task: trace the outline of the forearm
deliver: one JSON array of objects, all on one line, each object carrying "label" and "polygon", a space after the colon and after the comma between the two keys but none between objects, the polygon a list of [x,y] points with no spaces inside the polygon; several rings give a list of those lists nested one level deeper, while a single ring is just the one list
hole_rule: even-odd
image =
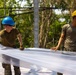
[{"label": "forearm", "polygon": [[59,48],[62,43],[63,39],[61,36],[60,39],[59,39],[57,47]]},{"label": "forearm", "polygon": [[19,35],[17,36],[20,46],[24,45],[23,44],[21,34],[17,34]]},{"label": "forearm", "polygon": [[62,33],[61,36],[58,42],[57,48],[59,48],[63,41],[64,37],[64,35]]}]

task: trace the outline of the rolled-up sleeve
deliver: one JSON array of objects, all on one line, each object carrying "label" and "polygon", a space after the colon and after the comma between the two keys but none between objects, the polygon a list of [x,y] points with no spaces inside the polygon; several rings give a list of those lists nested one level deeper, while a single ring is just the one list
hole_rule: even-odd
[{"label": "rolled-up sleeve", "polygon": [[61,33],[65,35],[66,33],[67,28],[68,24],[67,24],[63,26],[62,27],[62,32]]}]

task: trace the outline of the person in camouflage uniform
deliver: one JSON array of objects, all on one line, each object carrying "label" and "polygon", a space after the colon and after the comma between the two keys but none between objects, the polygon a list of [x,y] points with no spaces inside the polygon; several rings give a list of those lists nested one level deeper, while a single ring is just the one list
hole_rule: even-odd
[{"label": "person in camouflage uniform", "polygon": [[[62,28],[62,30],[60,38],[56,47],[53,47],[50,49],[54,50],[58,50],[61,44],[64,42],[64,49],[65,51],[69,51],[76,52],[76,9],[72,14],[72,23],[70,24],[65,24]],[[64,75],[62,73],[58,73],[58,75]]]},{"label": "person in camouflage uniform", "polygon": [[[21,50],[25,49],[23,47],[21,34],[19,32],[15,27],[13,27],[15,23],[11,17],[9,16],[5,17],[2,21],[2,25],[4,26],[4,29],[0,31],[0,42],[3,46],[10,47],[14,48],[15,46],[15,40],[18,39],[20,46],[20,50]],[[2,65],[4,69],[4,75],[12,75],[11,69],[11,65],[10,64],[2,63]],[[20,68],[18,66],[14,66],[14,69],[15,75],[21,75]],[[6,57],[5,58],[6,60]]]}]

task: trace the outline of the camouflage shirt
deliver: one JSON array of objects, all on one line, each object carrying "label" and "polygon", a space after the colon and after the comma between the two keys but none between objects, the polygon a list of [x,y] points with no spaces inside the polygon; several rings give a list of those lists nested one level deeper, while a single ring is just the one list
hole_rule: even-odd
[{"label": "camouflage shirt", "polygon": [[75,51],[76,53],[76,27],[73,26],[69,24],[67,24],[63,26],[62,29],[62,33],[64,34],[65,38],[64,45],[65,49],[71,51]]},{"label": "camouflage shirt", "polygon": [[17,36],[19,33],[19,31],[15,28],[14,28],[10,31],[12,32],[6,32],[6,30],[4,30],[4,29],[0,31],[0,43],[5,46],[12,47],[15,45],[15,41],[17,37]]}]

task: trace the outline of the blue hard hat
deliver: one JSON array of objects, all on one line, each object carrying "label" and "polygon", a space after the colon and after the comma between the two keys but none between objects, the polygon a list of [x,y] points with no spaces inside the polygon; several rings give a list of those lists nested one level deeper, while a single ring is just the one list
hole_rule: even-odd
[{"label": "blue hard hat", "polygon": [[2,21],[2,24],[5,25],[15,26],[14,25],[15,23],[13,19],[9,16],[5,17]]}]

